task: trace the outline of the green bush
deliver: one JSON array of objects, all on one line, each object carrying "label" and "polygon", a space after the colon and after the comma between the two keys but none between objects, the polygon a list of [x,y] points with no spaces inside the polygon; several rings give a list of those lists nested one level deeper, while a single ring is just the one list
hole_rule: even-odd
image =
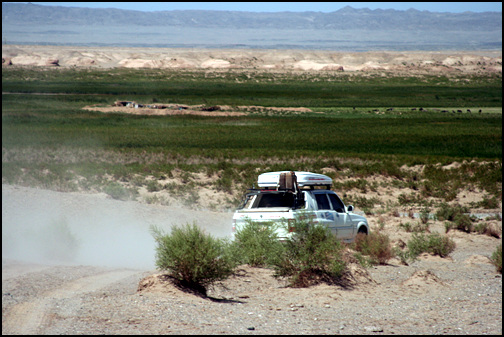
[{"label": "green bush", "polygon": [[420,213],[420,219],[423,224],[427,224],[429,220],[430,214],[431,209],[427,207],[423,207]]},{"label": "green bush", "polygon": [[160,229],[152,226],[151,231],[157,244],[156,251],[156,266],[160,269],[166,271],[183,286],[206,294],[205,287],[217,281],[225,279],[232,274],[237,263],[233,257],[229,243],[222,239],[217,239],[210,235],[205,234],[194,222],[192,225],[188,224],[182,227],[173,227],[170,234],[163,234]]},{"label": "green bush", "polygon": [[414,204],[417,204],[421,202],[422,198],[417,195],[418,194],[413,192],[409,194],[403,193],[401,193],[398,197],[398,203],[403,206]]},{"label": "green bush", "polygon": [[420,233],[414,233],[411,239],[407,242],[408,256],[414,260],[418,255],[425,252],[444,257],[448,256],[455,248],[455,242],[451,239],[445,235],[442,235],[438,233],[434,233],[427,235]]},{"label": "green bush", "polygon": [[162,187],[156,180],[152,180],[147,183],[147,191],[150,192],[154,192],[159,191],[163,188]]},{"label": "green bush", "polygon": [[440,220],[454,221],[459,217],[465,213],[469,213],[469,209],[466,207],[456,204],[452,206],[448,204],[443,202],[444,203],[441,203],[439,208],[436,213],[436,217]]},{"label": "green bush", "polygon": [[359,208],[363,210],[368,215],[372,214],[372,210],[377,202],[378,203],[379,203],[379,199],[372,197],[374,198],[369,198],[357,196],[358,197],[348,198],[348,202],[353,204],[355,205],[359,205]]},{"label": "green bush", "polygon": [[355,250],[361,253],[370,257],[370,264],[386,264],[388,260],[394,257],[389,237],[387,235],[377,232],[372,232],[368,235],[362,234],[357,235],[352,246]]},{"label": "green bush", "polygon": [[482,222],[474,225],[474,231],[480,234],[482,234],[497,238],[500,238],[501,230],[501,229],[494,225],[490,224],[486,222]]},{"label": "green bush", "polygon": [[278,241],[278,237],[276,231],[278,225],[274,223],[260,223],[250,221],[242,228],[238,229],[235,235],[235,240],[233,245],[237,256],[241,263],[246,263],[254,267],[262,267],[272,265],[277,256],[281,254],[283,249],[282,243]]},{"label": "green bush", "polygon": [[457,204],[451,206],[445,203],[441,203],[440,207],[436,213],[436,217],[440,220],[446,220],[450,222],[445,224],[445,228],[446,232],[452,229],[457,229],[469,233],[474,230],[473,222],[469,216],[466,213],[470,212],[468,208]]},{"label": "green bush", "polygon": [[489,197],[484,197],[482,201],[478,202],[477,205],[486,209],[494,209],[499,208],[499,204],[500,204],[499,200],[494,196],[495,197],[487,198]]},{"label": "green bush", "polygon": [[116,182],[110,182],[110,183],[106,185],[103,189],[104,192],[109,195],[114,199],[123,200],[123,201],[130,200],[134,199],[138,193],[135,189],[129,189]]},{"label": "green bush", "polygon": [[491,259],[492,263],[496,266],[497,273],[498,272],[502,274],[502,244],[500,244],[493,253],[491,257]]},{"label": "green bush", "polygon": [[467,233],[471,233],[474,229],[473,227],[473,223],[470,217],[466,214],[461,214],[456,217],[454,222],[455,226],[454,227],[459,230]]},{"label": "green bush", "polygon": [[400,222],[399,227],[403,228],[406,232],[425,232],[429,231],[429,225],[428,223],[418,222],[413,223],[413,224],[409,222],[404,223]]},{"label": "green bush", "polygon": [[325,226],[314,223],[308,220],[297,219],[295,222],[290,224],[294,231],[293,235],[285,241],[285,249],[274,263],[275,277],[287,277],[291,287],[306,287],[321,282],[332,283],[341,283],[346,270],[346,263],[343,258],[343,248],[340,242]]}]

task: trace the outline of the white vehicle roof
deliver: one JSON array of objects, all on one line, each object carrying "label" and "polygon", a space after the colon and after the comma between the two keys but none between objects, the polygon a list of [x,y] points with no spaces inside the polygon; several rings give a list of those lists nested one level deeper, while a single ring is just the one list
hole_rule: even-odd
[{"label": "white vehicle roof", "polygon": [[[332,185],[332,179],[326,175],[309,172],[299,171],[295,171],[295,173],[299,187],[309,186],[328,185]],[[275,172],[269,172],[258,175],[258,186],[262,188],[269,187],[276,188],[279,183],[279,178],[281,173],[287,173],[291,171],[279,171]]]}]

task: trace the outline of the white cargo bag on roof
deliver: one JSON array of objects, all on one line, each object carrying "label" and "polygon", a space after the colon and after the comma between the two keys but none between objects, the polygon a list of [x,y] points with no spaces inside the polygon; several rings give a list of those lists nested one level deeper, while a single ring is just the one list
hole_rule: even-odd
[{"label": "white cargo bag on roof", "polygon": [[[299,187],[310,186],[323,186],[332,185],[332,179],[326,175],[309,172],[295,171],[295,174],[297,178],[297,182]],[[258,176],[258,186],[261,188],[269,188],[276,189],[279,184],[280,174],[285,173],[292,172],[290,171],[278,171],[276,172],[270,172],[264,173]]]}]

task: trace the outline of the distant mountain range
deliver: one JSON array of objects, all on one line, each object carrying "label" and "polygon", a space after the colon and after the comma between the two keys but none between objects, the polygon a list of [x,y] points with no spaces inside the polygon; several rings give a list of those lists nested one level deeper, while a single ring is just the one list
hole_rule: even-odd
[{"label": "distant mountain range", "polygon": [[312,12],[287,12],[266,13],[227,11],[182,10],[149,12],[114,9],[96,9],[72,7],[49,6],[15,3],[2,3],[2,23],[15,24],[102,25],[176,26],[184,26],[210,28],[218,27],[225,28],[317,29],[378,29],[385,30],[389,29],[452,30],[467,30],[490,31],[502,28],[502,13],[492,12],[439,13],[412,9],[406,11],[386,10],[355,9],[348,6],[332,13]]},{"label": "distant mountain range", "polygon": [[[182,10],[149,12],[114,9],[96,9],[13,3],[2,3],[2,36],[9,43],[71,43],[112,45],[124,43],[146,45],[227,47],[240,46],[247,48],[269,48],[282,47],[326,49],[336,47],[343,42],[368,43],[370,49],[393,48],[396,41],[401,48],[417,48],[421,47],[444,48],[463,47],[464,41],[467,49],[478,48],[502,48],[502,12],[464,13],[446,13],[412,10],[407,11],[356,9],[348,6],[332,13],[312,12],[284,12],[266,13],[227,11]],[[292,31],[298,31],[310,42],[306,44]],[[131,38],[126,42],[122,42],[121,32]],[[172,36],[166,39],[175,30],[184,37]],[[109,40],[97,33],[99,29],[102,35],[109,32]],[[260,30],[254,41],[252,30]],[[432,42],[425,36],[419,37],[419,33],[430,35]],[[102,27],[115,27],[110,31]],[[266,30],[275,33],[267,35]],[[117,27],[127,27],[121,31]],[[351,44],[344,48],[352,48]]]}]

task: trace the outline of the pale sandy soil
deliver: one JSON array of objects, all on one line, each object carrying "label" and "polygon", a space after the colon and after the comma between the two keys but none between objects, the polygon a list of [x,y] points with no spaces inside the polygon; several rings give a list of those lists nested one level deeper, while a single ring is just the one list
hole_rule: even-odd
[{"label": "pale sandy soil", "polygon": [[[16,186],[2,185],[2,332],[6,334],[289,334],[502,334],[502,277],[488,259],[501,240],[489,236],[451,231],[450,235],[458,247],[447,259],[423,254],[419,260],[407,266],[394,259],[387,265],[363,269],[352,264],[354,279],[350,288],[322,285],[301,289],[285,288],[285,282],[273,278],[271,270],[241,266],[237,274],[210,290],[206,299],[177,289],[154,269],[154,245],[148,226],[155,224],[166,230],[175,225],[195,221],[209,233],[222,237],[229,234],[232,213],[212,212],[113,200],[103,194],[65,193]],[[411,235],[400,228],[399,223],[409,219],[386,215],[380,219],[384,224],[382,231],[390,236],[394,243],[406,242]],[[435,221],[430,226],[431,231],[444,232],[443,223]],[[369,216],[373,230],[379,230],[378,217]],[[74,245],[63,244],[70,239]]]},{"label": "pale sandy soil", "polygon": [[[114,112],[118,112],[139,115],[184,115],[217,116],[225,117],[234,116],[243,116],[247,115],[251,112],[272,113],[276,113],[280,112],[292,114],[296,114],[308,112],[312,112],[312,110],[307,108],[291,107],[287,108],[255,106],[240,106],[234,107],[222,105],[218,106],[218,109],[211,111],[205,111],[203,105],[196,105],[192,106],[180,104],[152,104],[139,107],[129,106],[86,106],[82,109],[93,111],[98,111],[106,113]],[[158,106],[163,106],[163,108],[152,108],[151,105]]]},{"label": "pale sandy soil", "polygon": [[2,45],[2,65],[84,67],[110,68],[114,67],[135,68],[181,69],[226,70],[234,69],[243,70],[300,71],[328,72],[387,71],[411,74],[416,73],[485,73],[502,72],[502,51],[472,51],[400,52],[360,52],[356,53],[332,51],[287,50],[178,49],[156,48],[85,47],[7,45]]}]

